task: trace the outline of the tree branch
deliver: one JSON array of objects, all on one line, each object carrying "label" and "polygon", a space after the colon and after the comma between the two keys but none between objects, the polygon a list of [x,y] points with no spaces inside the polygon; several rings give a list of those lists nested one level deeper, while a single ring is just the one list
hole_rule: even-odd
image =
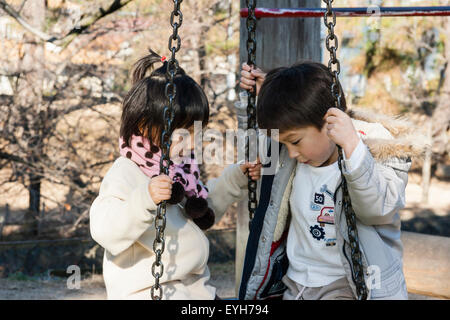
[{"label": "tree branch", "polygon": [[37,167],[33,164],[25,160],[20,157],[7,153],[0,151],[0,159],[3,159],[19,163],[23,164],[31,168],[35,168]]},{"label": "tree branch", "polygon": [[101,7],[94,11],[90,14],[83,17],[76,27],[71,30],[61,39],[59,39],[59,45],[64,48],[68,46],[73,40],[85,30],[102,18],[120,9],[129,3],[134,0],[114,0],[109,7],[105,9]]},{"label": "tree branch", "polygon": [[16,11],[9,5],[4,0],[0,0],[0,6],[7,14],[13,18],[21,25],[27,30],[35,35],[41,39],[45,41],[50,41],[53,37],[45,33],[40,31],[33,27],[26,21],[22,18],[18,12]]},{"label": "tree branch", "polygon": [[48,42],[52,42],[59,46],[65,48],[79,35],[85,30],[102,18],[122,8],[133,0],[114,0],[106,9],[102,7],[83,17],[80,22],[65,35],[61,37],[57,37],[49,35],[33,27],[25,20],[24,20],[16,10],[7,4],[5,0],[0,0],[0,6],[7,14],[13,18],[28,31],[44,41]]}]

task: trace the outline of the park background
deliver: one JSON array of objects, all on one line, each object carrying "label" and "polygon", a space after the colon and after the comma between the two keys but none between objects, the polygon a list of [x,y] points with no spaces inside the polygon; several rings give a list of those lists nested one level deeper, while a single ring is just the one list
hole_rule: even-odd
[{"label": "park background", "polygon": [[[89,241],[89,209],[98,192],[102,178],[119,154],[117,146],[122,99],[130,87],[129,71],[134,62],[147,53],[148,47],[168,57],[167,40],[172,31],[168,20],[173,6],[171,1],[151,0],[103,1],[35,0],[0,0],[0,299],[105,299],[101,268],[102,249]],[[349,107],[365,108],[389,115],[403,114],[416,124],[420,134],[427,137],[431,147],[424,159],[413,163],[406,192],[407,205],[401,213],[402,230],[450,238],[450,161],[449,157],[450,77],[450,17],[410,17],[405,18],[383,18],[377,22],[367,18],[339,18],[335,29],[340,41],[338,56],[341,63],[341,80]],[[183,22],[180,32],[182,46],[177,56],[180,64],[207,92],[211,109],[208,127],[221,130],[237,128],[235,104],[239,93],[239,30],[242,20],[239,16],[239,1],[187,1],[182,2]],[[217,253],[210,262],[213,282],[220,288],[219,295],[232,296],[234,291],[233,231],[236,227],[237,207],[235,203],[208,234]],[[356,1],[334,1],[336,7],[383,6],[431,6],[448,5],[448,1]],[[65,269],[56,261],[60,257],[82,266],[83,286],[78,290],[67,289]],[[203,181],[219,175],[224,166],[204,163],[201,167]],[[321,22],[322,63],[326,60],[324,45],[325,27]],[[20,14],[14,18],[8,8]]]}]

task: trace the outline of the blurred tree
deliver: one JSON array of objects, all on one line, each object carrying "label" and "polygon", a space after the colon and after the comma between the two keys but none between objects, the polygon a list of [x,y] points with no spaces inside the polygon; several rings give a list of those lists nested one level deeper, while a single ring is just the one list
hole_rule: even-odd
[{"label": "blurred tree", "polygon": [[[57,129],[63,118],[77,110],[112,100],[92,91],[94,87],[92,75],[96,72],[93,66],[86,68],[74,68],[70,63],[71,59],[77,52],[69,54],[67,58],[61,59],[68,45],[78,36],[83,34],[100,19],[118,10],[131,1],[110,0],[109,6],[99,7],[84,14],[75,13],[80,17],[68,32],[61,36],[48,35],[43,32],[51,12],[45,0],[24,1],[18,10],[0,0],[0,7],[24,28],[23,37],[12,50],[18,53],[16,61],[9,61],[5,56],[2,64],[3,70],[7,69],[7,77],[13,80],[14,95],[0,97],[1,114],[0,119],[2,126],[0,152],[0,166],[12,168],[13,176],[7,181],[20,181],[27,187],[29,194],[29,205],[25,217],[25,230],[36,237],[41,204],[41,185],[44,178],[50,181],[69,187],[69,198],[78,190],[79,201],[91,198],[95,195],[81,175],[86,174],[89,180],[99,175],[92,172],[98,164],[90,163],[81,157],[72,157],[78,154],[75,146],[76,138],[82,135],[80,126],[76,127],[73,137],[62,137]],[[48,59],[51,53],[46,57],[46,43],[56,43],[50,46],[58,57],[57,62]],[[60,104],[72,98],[77,100],[75,104]],[[53,145],[54,140],[62,142],[59,146]],[[70,132],[71,127],[68,123],[66,131]],[[102,151],[102,146],[96,146],[97,150]],[[72,154],[66,151],[72,149]]]},{"label": "blurred tree", "polygon": [[[162,55],[168,55],[167,42],[171,29],[169,18],[173,5],[170,1],[148,0],[133,0],[69,1],[45,0],[42,25],[33,25],[21,4],[30,5],[31,1],[0,1],[0,71],[0,80],[7,78],[12,88],[12,93],[0,95],[0,163],[2,191],[21,185],[29,190],[31,225],[35,231],[40,206],[44,201],[52,217],[53,232],[58,231],[63,236],[73,236],[75,231],[86,235],[89,208],[106,171],[118,155],[117,143],[120,120],[120,101],[130,87],[129,72],[132,63],[146,53],[149,46]],[[227,72],[236,74],[238,65],[227,62],[230,55],[238,54],[239,3],[231,1],[217,1],[182,2],[183,25],[180,31],[182,47],[178,55],[180,65],[204,87],[210,101],[210,125],[221,131],[233,127],[232,108],[221,108],[233,102],[226,102],[226,94],[235,88],[236,83],[226,83]],[[204,165],[203,178],[216,175],[221,168]],[[30,79],[26,86],[31,95],[22,90],[31,71],[40,76],[39,81]],[[28,46],[42,48],[41,56],[32,55]],[[12,196],[10,200],[5,197],[7,203],[14,204],[22,196]],[[32,69],[27,71],[23,62],[19,64],[17,57],[26,60]],[[20,104],[17,99],[22,96],[30,98],[27,104]],[[1,25],[6,13],[9,21],[5,30]],[[20,212],[24,206],[20,204],[15,206]]]}]

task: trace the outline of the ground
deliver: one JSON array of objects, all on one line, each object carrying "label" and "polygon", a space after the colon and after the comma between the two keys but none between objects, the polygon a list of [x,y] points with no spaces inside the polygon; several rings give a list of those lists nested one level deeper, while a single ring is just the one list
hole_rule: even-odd
[{"label": "ground", "polygon": [[409,180],[406,189],[406,207],[401,211],[400,215],[402,222],[402,230],[429,234],[450,237],[450,182],[448,181],[432,178],[430,185],[428,204],[421,203],[422,190],[421,185],[421,176],[417,174],[409,174]]},{"label": "ground", "polygon": [[[69,289],[67,285],[67,279],[60,277],[38,276],[34,277],[22,276],[14,276],[6,278],[0,278],[0,300],[75,300],[102,300],[106,299],[106,293],[102,275],[95,274],[93,275],[82,276],[82,280],[80,284],[80,289]],[[234,262],[219,264],[210,264],[211,276],[211,284],[218,289],[217,294],[221,297],[232,297],[235,295],[234,290]]]},{"label": "ground", "polygon": [[[102,275],[96,274],[94,275],[89,275],[83,278],[80,284],[80,289],[68,289],[66,278],[56,277],[34,277],[36,278],[24,277],[19,279],[12,277],[4,279],[0,279],[0,300],[103,300],[107,298]],[[211,276],[211,284],[218,289],[217,294],[222,298],[231,298],[235,296],[234,273],[234,262],[219,264],[210,264]],[[435,298],[411,294],[409,296],[409,300],[432,300]]]}]

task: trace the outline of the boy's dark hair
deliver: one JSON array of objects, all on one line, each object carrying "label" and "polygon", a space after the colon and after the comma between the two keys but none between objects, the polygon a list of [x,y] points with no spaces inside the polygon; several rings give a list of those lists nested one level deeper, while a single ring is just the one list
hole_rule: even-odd
[{"label": "boy's dark hair", "polygon": [[[159,146],[160,142],[160,136],[164,127],[164,120],[163,113],[164,107],[168,102],[165,94],[166,80],[165,76],[168,63],[164,62],[162,66],[155,70],[153,70],[155,63],[161,63],[161,57],[149,48],[150,54],[140,59],[134,66],[132,81],[133,86],[124,98],[121,123],[120,133],[128,147],[132,135],[144,135],[149,139],[151,144]],[[203,126],[207,125],[209,118],[209,106],[207,98],[201,87],[190,77],[185,72],[181,67],[173,80],[176,86],[176,96],[174,102],[174,118],[171,127],[172,129],[183,128],[190,128],[194,123],[194,121],[202,121]],[[146,76],[148,71],[151,71],[150,75]]]},{"label": "boy's dark hair", "polygon": [[[309,61],[301,61],[290,67],[281,67],[273,69],[267,74],[258,96],[257,111],[257,120],[259,128],[268,130],[270,136],[270,129],[278,129],[280,133],[296,128],[300,128],[313,125],[320,131],[325,123],[323,118],[328,109],[335,106],[333,95],[331,93],[332,75],[326,66],[320,63]],[[341,106],[344,112],[346,109],[346,102],[342,90]]]}]

